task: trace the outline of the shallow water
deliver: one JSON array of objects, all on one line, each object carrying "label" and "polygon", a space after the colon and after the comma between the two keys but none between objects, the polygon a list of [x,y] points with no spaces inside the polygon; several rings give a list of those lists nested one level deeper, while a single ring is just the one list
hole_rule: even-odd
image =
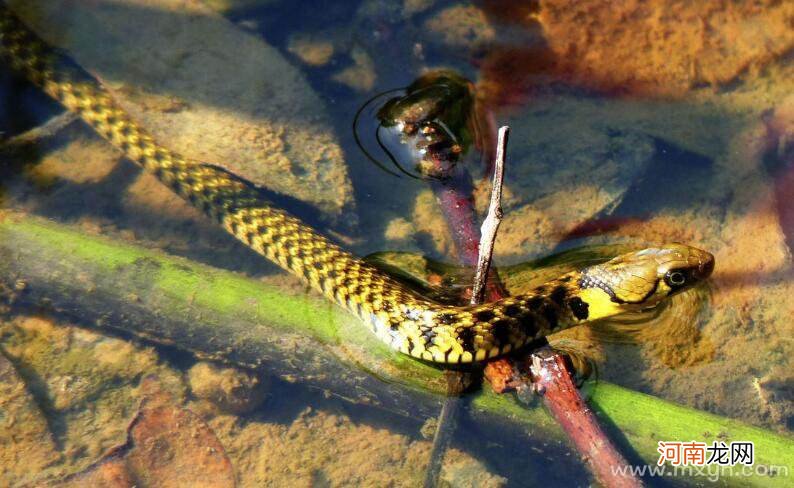
[{"label": "shallow water", "polygon": [[[353,118],[364,102],[381,92],[407,86],[428,69],[449,68],[470,79],[494,123],[511,125],[505,192],[505,216],[494,251],[512,293],[535,279],[515,272],[516,265],[569,249],[604,244],[636,247],[680,241],[712,251],[718,263],[709,285],[679,297],[651,321],[569,330],[550,340],[572,347],[597,365],[598,379],[790,436],[792,425],[792,284],[794,83],[792,8],[784,2],[619,5],[546,0],[529,9],[507,2],[377,1],[327,2],[130,0],[80,3],[64,11],[65,2],[7,2],[48,41],[64,49],[111,88],[120,103],[164,144],[192,158],[219,164],[276,192],[279,202],[361,255],[397,250],[451,264],[457,261],[453,240],[427,181],[392,176],[367,159],[352,136]],[[207,373],[179,348],[158,348],[79,329],[81,319],[11,305],[0,327],[0,350],[15,368],[21,409],[28,413],[26,443],[0,445],[3,483],[16,484],[36,479],[19,465],[22,451],[33,445],[36,470],[55,477],[83,470],[125,440],[128,425],[146,394],[195,412],[227,459],[206,472],[233,474],[240,485],[418,486],[429,456],[430,442],[420,433],[422,422],[321,393],[303,384],[261,378],[266,397],[236,411],[212,392],[202,398],[200,385],[217,381],[221,389],[256,393],[244,373]],[[49,218],[85,232],[156,249],[295,289],[295,282],[230,237],[129,162],[78,121],[55,133],[2,153],[2,205],[6,212]],[[587,485],[592,478],[568,446],[522,432],[508,432],[464,415],[455,435],[443,477],[452,486]],[[62,110],[33,86],[0,69],[0,136],[7,141],[57,116]],[[473,177],[476,210],[484,216],[490,184],[475,149],[461,164]],[[375,121],[366,113],[361,137],[372,150]],[[702,484],[702,478],[681,476],[663,484]],[[158,397],[141,380],[153,374],[160,380]]]}]

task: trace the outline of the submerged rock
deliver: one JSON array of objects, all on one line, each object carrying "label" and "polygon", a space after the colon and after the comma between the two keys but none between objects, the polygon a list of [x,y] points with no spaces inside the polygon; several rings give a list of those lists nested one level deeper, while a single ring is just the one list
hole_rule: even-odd
[{"label": "submerged rock", "polygon": [[479,7],[464,4],[451,6],[440,11],[427,20],[424,26],[430,38],[439,42],[449,49],[466,49],[472,51],[483,48],[493,43],[497,37],[497,33],[493,25],[489,23],[486,14]]},{"label": "submerged rock", "polygon": [[223,368],[209,362],[199,362],[188,371],[188,375],[191,391],[196,397],[209,402],[224,412],[239,414],[251,412],[260,406],[264,400],[267,390],[267,383],[255,375],[235,368]]},{"label": "submerged rock", "polygon": [[[409,487],[421,485],[431,450],[431,441],[417,440],[381,427],[355,421],[346,415],[307,408],[287,424],[252,421],[241,423],[229,416],[218,416],[208,422],[224,444],[230,457],[234,460],[240,486],[384,486]],[[494,487],[504,485],[504,479],[492,473],[481,463],[459,449],[450,449],[447,453],[441,475],[442,482],[452,486],[473,486]]]},{"label": "submerged rock", "polygon": [[362,92],[368,92],[374,87],[377,80],[377,75],[373,61],[370,55],[363,49],[359,47],[354,47],[350,53],[352,65],[345,68],[334,75],[332,79],[353,89]]},{"label": "submerged rock", "polygon": [[757,392],[762,409],[766,410],[772,421],[779,425],[783,431],[791,431],[794,427],[794,373],[781,366],[776,366],[764,378],[755,378],[753,384]]},{"label": "submerged rock", "polygon": [[220,165],[262,186],[311,204],[334,219],[353,207],[353,195],[342,154],[322,101],[315,95],[301,73],[261,39],[243,32],[231,23],[208,9],[198,0],[135,0],[119,3],[77,4],[60,1],[12,1],[10,6],[47,41],[66,50],[83,66],[101,79],[121,105],[161,143],[189,158]]},{"label": "submerged rock", "polygon": [[[9,358],[33,380],[26,386],[42,407],[46,424],[56,431],[63,462],[51,470],[54,474],[82,469],[98,459],[111,448],[124,442],[126,429],[137,408],[142,393],[138,390],[140,378],[150,374],[158,374],[164,384],[178,397],[183,395],[183,387],[179,384],[178,375],[158,364],[158,359],[152,349],[138,347],[131,343],[73,327],[61,325],[42,317],[19,316],[10,322],[0,322],[0,346]],[[25,428],[32,431],[45,420],[37,422],[34,415],[27,418]],[[48,435],[43,431],[36,435],[42,449],[46,449]],[[12,431],[0,430],[0,444],[13,438],[4,436]],[[40,463],[31,476],[40,476],[44,463]],[[37,456],[31,456],[31,462],[36,462]]]},{"label": "submerged rock", "polygon": [[143,405],[130,424],[126,443],[111,449],[105,457],[87,470],[68,477],[56,486],[63,488],[87,486],[111,486],[117,488],[132,488],[136,486],[200,486],[208,488],[230,488],[235,486],[235,478],[232,465],[222,446],[210,428],[195,414],[178,406],[178,401],[161,388],[156,377],[150,376],[143,381],[142,388],[145,392]]},{"label": "submerged rock", "polygon": [[758,71],[764,66],[790,51],[794,43],[794,31],[791,27],[794,16],[794,6],[789,2],[780,2],[776,0],[699,2],[678,1],[620,2],[601,1],[584,3],[571,0],[541,0],[536,18],[544,30],[549,50],[557,60],[555,70],[559,76],[568,77],[588,86],[653,94],[680,95],[695,87],[707,84],[715,86],[733,81],[748,70]]},{"label": "submerged rock", "polygon": [[[540,101],[508,121],[513,133],[526,136],[510,138],[505,185],[509,192],[505,202],[506,212],[495,248],[496,255],[503,257],[537,255],[550,252],[569,233],[581,224],[601,214],[608,214],[619,205],[631,187],[644,173],[652,162],[657,150],[653,138],[620,123],[610,124],[608,114],[613,109],[597,100],[591,101],[572,96],[559,96]],[[477,201],[480,212],[484,214],[487,209],[490,182],[484,180],[479,188]]]},{"label": "submerged rock", "polygon": [[334,55],[335,47],[332,41],[327,39],[303,34],[297,34],[290,37],[287,47],[288,51],[298,57],[305,64],[316,67],[328,64]]},{"label": "submerged rock", "polygon": [[42,470],[60,460],[60,456],[46,420],[29,391],[24,381],[16,371],[15,366],[0,352],[0,485],[7,486],[33,481]]}]

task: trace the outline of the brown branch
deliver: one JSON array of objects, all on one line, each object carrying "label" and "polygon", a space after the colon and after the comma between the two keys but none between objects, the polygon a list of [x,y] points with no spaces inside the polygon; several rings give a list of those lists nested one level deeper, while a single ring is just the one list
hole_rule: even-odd
[{"label": "brown branch", "polygon": [[485,374],[495,392],[500,393],[516,390],[520,399],[527,402],[527,398],[536,394],[541,395],[544,405],[563,429],[586,464],[590,471],[601,484],[609,488],[635,488],[643,486],[642,481],[632,473],[627,462],[601,428],[596,416],[588,406],[573,382],[573,370],[564,356],[549,346],[544,346],[523,359],[512,359],[504,358],[489,362],[486,367]]},{"label": "brown branch", "polygon": [[[505,358],[489,362],[485,369],[485,374],[495,392],[503,392],[518,388],[521,393],[536,392],[541,394],[546,407],[565,431],[586,464],[598,481],[609,488],[635,488],[643,485],[627,468],[627,463],[600,427],[596,417],[588,407],[573,382],[573,373],[564,356],[547,346],[530,354],[524,361]],[[482,225],[479,245],[471,245],[477,242],[473,208],[470,203],[472,199],[465,191],[466,185],[447,184],[442,191],[434,190],[457,244],[460,260],[465,264],[472,263],[474,251],[477,251],[477,267],[471,300],[472,304],[480,303],[487,289],[489,301],[503,298],[507,295],[498,287],[488,287],[492,256],[496,236],[502,217],[501,195],[503,183],[504,163],[509,127],[501,127],[499,131],[491,196],[488,213]],[[456,397],[449,397],[442,406],[424,486],[428,488],[437,486],[443,457],[451,438],[462,401]]]},{"label": "brown branch", "polygon": [[529,370],[534,391],[542,396],[545,405],[569,437],[591,471],[599,482],[609,488],[637,488],[643,486],[642,481],[632,473],[627,462],[601,428],[597,418],[580,394],[572,379],[570,366],[563,355],[546,346],[533,352],[530,358]]},{"label": "brown branch", "polygon": [[[465,267],[475,269],[480,257],[480,232],[476,225],[477,214],[474,208],[474,189],[471,176],[463,165],[459,164],[447,169],[443,181],[431,180],[431,188],[435,196],[451,234],[459,263]],[[495,301],[506,297],[507,293],[494,269],[490,269],[485,285],[485,296],[487,301]],[[440,162],[435,162],[435,168],[439,171],[443,171]]]},{"label": "brown branch", "polygon": [[[643,485],[627,468],[618,473],[617,467],[628,467],[627,463],[600,427],[597,420],[573,383],[573,374],[564,356],[546,346],[530,354],[531,374],[527,376],[529,383],[522,377],[515,378],[514,370],[521,370],[521,363],[516,364],[507,358],[491,362],[486,367],[486,374],[496,391],[504,391],[511,386],[535,391],[543,395],[544,403],[571,440],[596,478],[608,488],[635,488]],[[506,144],[510,127],[504,126],[499,129],[492,190],[488,214],[482,226],[476,277],[472,294],[471,305],[481,303],[484,289],[491,263],[494,243],[503,214],[501,202]]]},{"label": "brown branch", "polygon": [[474,305],[482,302],[487,279],[491,266],[493,250],[497,232],[503,216],[502,206],[501,202],[504,172],[504,160],[509,131],[509,126],[504,126],[499,129],[496,156],[494,168],[493,182],[488,213],[481,227],[481,234],[475,279],[472,291],[471,304]]},{"label": "brown branch", "polygon": [[[486,287],[496,235],[502,216],[501,198],[504,168],[504,158],[509,127],[500,127],[490,204],[488,214],[481,228],[482,232],[477,246],[473,247],[469,244],[476,241],[476,229],[473,224],[473,208],[461,210],[460,205],[443,205],[445,198],[439,198],[443,210],[453,210],[445,213],[450,224],[450,216],[471,214],[472,218],[464,219],[457,218],[460,227],[451,229],[457,240],[460,258],[466,264],[471,263],[472,250],[478,252],[476,270],[470,302],[474,304],[481,303]],[[438,424],[433,440],[429,464],[425,474],[424,488],[432,488],[437,487],[444,455],[450,443],[461,407],[461,399],[457,396],[451,395],[445,401],[438,419]],[[454,201],[471,201],[471,198],[461,192],[461,188],[449,184],[445,190],[446,196]],[[450,371],[447,378],[461,373]]]}]

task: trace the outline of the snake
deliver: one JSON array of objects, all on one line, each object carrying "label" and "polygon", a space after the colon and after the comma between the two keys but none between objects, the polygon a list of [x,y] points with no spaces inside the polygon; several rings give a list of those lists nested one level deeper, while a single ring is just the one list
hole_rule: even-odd
[{"label": "snake", "polygon": [[664,244],[620,255],[605,262],[570,271],[527,292],[488,303],[473,305],[454,305],[435,302],[345,250],[301,220],[271,203],[264,189],[215,165],[186,158],[155,141],[114,99],[110,91],[65,52],[44,42],[0,1],[0,57],[6,64],[92,127],[95,132],[171,190],[216,221],[240,242],[294,275],[362,320],[379,339],[395,350],[427,362],[449,364],[476,363],[512,353],[537,340],[561,330],[657,306],[669,296],[681,292],[708,278],[714,267],[714,257],[709,252],[681,243]]}]

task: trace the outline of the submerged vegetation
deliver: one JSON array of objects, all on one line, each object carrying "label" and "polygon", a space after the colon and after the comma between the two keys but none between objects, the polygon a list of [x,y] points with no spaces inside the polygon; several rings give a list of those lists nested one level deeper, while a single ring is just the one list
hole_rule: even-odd
[{"label": "submerged vegetation", "polygon": [[[440,371],[392,352],[369,335],[356,333],[360,327],[352,317],[327,305],[320,297],[285,293],[284,283],[264,283],[150,250],[87,235],[79,230],[16,215],[6,215],[0,226],[3,286],[18,288],[14,300],[23,310],[47,302],[49,308],[119,332],[193,351],[199,355],[257,370],[284,381],[320,388],[335,396],[418,420],[434,416],[444,389]],[[621,432],[633,450],[651,465],[657,457],[656,437],[675,439],[696,437],[704,441],[755,438],[758,463],[783,467],[792,461],[788,438],[735,421],[676,405],[600,381],[589,387],[589,402]],[[555,444],[563,441],[560,430],[541,408],[527,409],[507,396],[495,394],[486,389],[472,397],[473,414],[485,424],[545,438]],[[44,353],[15,352],[26,343],[20,333],[31,328],[10,323],[3,327],[6,349],[18,360],[24,359],[32,374],[57,359],[61,375],[93,376],[100,390],[109,387],[101,376],[80,371],[97,365],[72,345],[61,354],[51,348]],[[117,378],[124,381],[156,373],[172,390],[184,396],[184,389],[169,368],[139,361],[141,353],[127,346],[129,354],[119,357],[117,344],[114,355],[100,361],[102,374],[113,374],[113,367],[138,368]],[[107,395],[117,389],[118,384],[97,398],[107,398],[100,410],[136,408],[127,396]],[[768,486],[770,480],[759,478],[759,486]],[[107,426],[122,427],[126,424],[110,421]],[[45,389],[39,398],[53,398]]]}]

